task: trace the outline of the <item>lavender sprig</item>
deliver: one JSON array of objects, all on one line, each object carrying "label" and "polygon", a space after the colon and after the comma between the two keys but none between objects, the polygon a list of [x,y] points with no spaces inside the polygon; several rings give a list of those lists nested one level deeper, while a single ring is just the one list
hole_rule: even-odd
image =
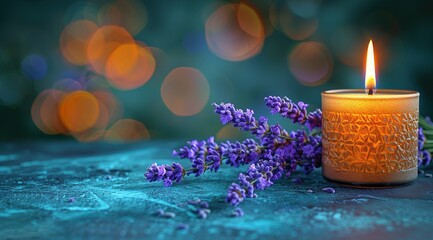
[{"label": "lavender sprig", "polygon": [[311,130],[322,127],[322,113],[320,109],[318,109],[313,112],[307,113],[307,109],[308,105],[303,102],[298,102],[296,105],[293,101],[286,97],[281,98],[277,96],[270,96],[265,98],[266,106],[270,109],[272,114],[279,113],[282,117],[291,119],[293,123],[298,123],[302,125],[305,125]]},{"label": "lavender sprig", "polygon": [[262,190],[271,186],[274,182],[282,177],[284,172],[284,165],[278,155],[266,154],[265,159],[260,159],[256,164],[251,164],[246,173],[244,174],[240,173],[238,178],[239,184],[234,183],[229,187],[226,199],[226,201],[232,205],[236,206],[240,203],[246,198],[252,198],[256,197],[255,189]]},{"label": "lavender sprig", "polygon": [[261,155],[262,147],[252,139],[247,139],[242,142],[234,142],[227,141],[219,145],[214,142],[214,138],[211,137],[205,141],[200,141],[194,140],[187,142],[186,146],[182,147],[178,150],[173,150],[173,155],[183,159],[189,159],[191,164],[190,168],[186,169],[178,163],[174,163],[171,165],[162,165],[158,166],[155,162],[150,166],[145,174],[146,179],[151,182],[158,181],[164,181],[164,186],[168,187],[174,182],[178,183],[187,175],[193,174],[197,177],[203,174],[208,170],[217,172],[223,161],[226,160],[225,164],[236,167],[247,164],[255,163]]},{"label": "lavender sprig", "polygon": [[153,163],[147,170],[145,174],[146,179],[150,182],[158,181],[162,181],[164,182],[164,186],[168,187],[172,185],[173,181],[177,183],[179,183],[182,179],[185,174],[185,171],[183,167],[178,163],[174,163],[170,166],[171,165],[162,165],[158,166],[157,163]]},{"label": "lavender sprig", "polygon": [[237,141],[233,143],[228,141],[224,143],[221,143],[222,154],[226,159],[225,163],[231,166],[238,167],[245,164],[255,163],[258,159],[258,158],[261,153],[261,149],[259,145],[252,139],[247,139],[241,143]]},{"label": "lavender sprig", "polygon": [[187,142],[187,145],[181,148],[177,151],[173,151],[173,156],[178,156],[182,159],[186,158],[190,160],[192,164],[192,168],[186,171],[187,175],[194,173],[196,177],[204,173],[208,169],[217,172],[221,164],[221,149],[218,145],[214,140],[214,137],[210,137],[205,141],[199,141],[195,140]]},{"label": "lavender sprig", "polygon": [[288,133],[277,124],[269,126],[267,117],[261,116],[258,121],[254,116],[254,111],[249,109],[244,110],[240,109],[236,109],[233,104],[229,103],[223,103],[219,104],[213,103],[215,113],[219,115],[222,124],[226,124],[231,123],[235,127],[240,129],[244,131],[247,131],[254,135],[263,142],[267,143],[271,143],[275,141],[280,141],[289,138]]}]

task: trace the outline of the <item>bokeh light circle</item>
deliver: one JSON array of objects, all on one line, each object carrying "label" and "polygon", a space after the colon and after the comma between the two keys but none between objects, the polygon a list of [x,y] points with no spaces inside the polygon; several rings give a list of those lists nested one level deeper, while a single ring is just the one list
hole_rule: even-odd
[{"label": "bokeh light circle", "polygon": [[96,90],[91,92],[92,94],[93,95],[97,98],[100,105],[100,111],[101,109],[100,117],[96,125],[96,127],[103,128],[110,124],[114,121],[119,119],[122,116],[123,112],[122,106],[119,100],[110,92],[102,90]]},{"label": "bokeh light circle", "polygon": [[297,45],[291,52],[288,59],[289,65],[290,70],[295,77],[301,84],[309,86],[316,86],[322,84],[328,80],[333,70],[333,62],[332,57],[329,51],[326,46],[318,42],[309,41],[311,42],[304,42]]},{"label": "bokeh light circle", "polygon": [[32,80],[38,80],[42,79],[46,76],[48,68],[47,62],[46,61],[42,56],[34,54],[30,54],[22,60],[21,65],[21,70],[25,76]]},{"label": "bokeh light circle", "polygon": [[87,55],[90,63],[95,72],[104,75],[106,68],[106,64],[110,56],[116,49],[122,45],[127,44],[134,44],[135,42],[131,35],[123,28],[116,26],[104,26],[97,30],[93,35],[90,40],[87,50]]},{"label": "bokeh light circle", "polygon": [[105,139],[112,141],[119,141],[124,142],[141,140],[142,139],[146,139],[150,138],[150,134],[146,127],[145,127],[143,123],[137,121],[132,119],[121,119],[114,123],[110,128],[105,134]]},{"label": "bokeh light circle", "polygon": [[217,133],[215,137],[219,140],[235,139],[239,139],[243,136],[242,135],[240,130],[231,125],[225,125],[227,126],[223,126]]},{"label": "bokeh light circle", "polygon": [[77,133],[82,132],[91,128],[97,123],[99,117],[100,111],[98,100],[94,96],[88,92],[84,91],[77,91],[66,94],[60,103],[59,110],[59,115],[61,120],[63,124],[70,132]]},{"label": "bokeh light circle", "polygon": [[35,124],[40,130],[46,134],[56,134],[65,133],[66,130],[61,121],[59,117],[58,108],[59,110],[59,103],[65,94],[63,91],[52,89],[48,89],[41,92],[36,98],[33,102],[31,112],[32,119]]},{"label": "bokeh light circle", "polygon": [[147,23],[147,10],[143,3],[137,0],[118,0],[113,3],[108,4],[102,7],[98,15],[99,22],[103,25],[115,25],[120,26],[124,28],[133,35],[135,35],[143,29]]},{"label": "bokeh light circle", "polygon": [[156,63],[151,51],[145,47],[138,44],[135,43],[131,44],[124,44],[118,47],[109,57],[106,64],[106,76],[110,83],[117,88],[124,90],[130,90],[141,86],[147,82],[152,76],[156,67]]},{"label": "bokeh light circle", "polygon": [[106,131],[102,129],[98,130],[92,130],[94,129],[79,133],[74,133],[73,136],[76,139],[81,142],[85,142],[83,143],[98,141],[104,139],[104,138]]},{"label": "bokeh light circle", "polygon": [[205,26],[206,39],[209,49],[216,55],[226,60],[233,61],[241,61],[252,57],[258,54],[261,50],[264,44],[265,34],[263,22],[257,11],[247,4],[243,2],[239,4],[226,4],[218,8],[207,20]]},{"label": "bokeh light circle", "polygon": [[280,29],[285,35],[294,40],[303,40],[311,36],[317,29],[318,25],[318,19],[314,16],[307,18],[301,17],[292,12],[286,4],[281,5],[272,5],[270,9],[270,18],[272,25],[276,28]]},{"label": "bokeh light circle", "polygon": [[204,107],[209,99],[210,89],[208,81],[202,73],[197,69],[186,67],[181,67],[173,70],[167,75],[162,84],[161,89],[161,96],[164,103],[173,114],[180,116],[190,116],[199,113]]},{"label": "bokeh light circle", "polygon": [[60,90],[65,92],[69,92],[81,90],[83,89],[83,87],[81,83],[73,79],[68,78],[64,78],[59,80],[54,83],[53,88],[54,89]]},{"label": "bokeh light circle", "polygon": [[79,20],[71,23],[65,27],[61,35],[60,40],[60,47],[62,54],[67,61],[73,64],[78,65],[84,65],[88,64],[87,50],[89,42],[94,33],[99,29],[96,24],[88,20]]}]

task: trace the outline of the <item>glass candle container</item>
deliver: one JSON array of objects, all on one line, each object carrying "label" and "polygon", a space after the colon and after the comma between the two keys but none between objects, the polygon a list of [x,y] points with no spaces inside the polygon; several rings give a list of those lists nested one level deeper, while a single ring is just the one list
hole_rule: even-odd
[{"label": "glass candle container", "polygon": [[414,91],[396,90],[379,90],[373,95],[366,95],[364,89],[357,90],[334,90],[322,92],[323,130],[322,142],[323,146],[323,176],[329,180],[348,185],[362,187],[384,187],[409,183],[417,178],[418,128],[419,100],[419,93]]}]

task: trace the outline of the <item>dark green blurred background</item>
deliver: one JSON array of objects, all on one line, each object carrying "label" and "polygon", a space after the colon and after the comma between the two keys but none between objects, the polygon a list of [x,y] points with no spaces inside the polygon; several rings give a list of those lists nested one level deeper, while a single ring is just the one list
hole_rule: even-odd
[{"label": "dark green blurred background", "polygon": [[[206,38],[206,22],[215,11],[229,3],[239,3],[239,1],[170,0],[166,1],[131,1],[138,10],[129,15],[130,24],[142,28],[133,38],[157,50],[155,55],[156,69],[149,81],[140,87],[130,90],[120,90],[108,84],[103,89],[114,94],[122,105],[122,115],[117,117],[137,120],[147,128],[152,139],[165,138],[203,138],[209,135],[216,135],[222,127],[211,106],[212,102],[231,102],[242,108],[252,108],[259,114],[269,114],[263,103],[263,97],[270,95],[287,96],[296,101],[303,101],[310,104],[311,110],[320,107],[320,94],[323,90],[346,88],[363,88],[365,53],[369,38],[374,39],[378,79],[378,88],[409,89],[421,92],[420,113],[424,115],[433,115],[432,101],[433,73],[433,9],[431,1],[385,1],[369,0],[347,1],[294,0],[274,1],[261,0],[244,1],[249,9],[255,9],[260,18],[266,36],[262,47],[249,57],[240,61],[230,61],[219,56],[209,49],[208,43],[213,37]],[[4,141],[26,139],[57,138],[72,138],[67,134],[48,135],[39,130],[32,119],[31,110],[35,98],[45,89],[50,89],[61,79],[85,81],[87,76],[99,76],[86,66],[77,66],[66,61],[60,50],[59,39],[66,25],[80,19],[90,20],[100,27],[107,24],[100,12],[118,1],[29,1],[3,1],[0,11],[0,139]],[[204,108],[199,113],[189,116],[177,116],[164,103],[161,96],[161,85],[169,72],[178,67],[190,67],[199,70],[208,81],[210,93]],[[217,29],[210,29],[216,34],[215,41],[223,41],[226,36]],[[240,137],[229,130],[228,134],[220,133],[219,137]],[[285,122],[273,115],[272,121]],[[113,118],[106,130],[117,120]],[[243,42],[242,37],[232,40]],[[235,19],[227,18],[228,24]],[[256,22],[250,22],[253,28]]]}]

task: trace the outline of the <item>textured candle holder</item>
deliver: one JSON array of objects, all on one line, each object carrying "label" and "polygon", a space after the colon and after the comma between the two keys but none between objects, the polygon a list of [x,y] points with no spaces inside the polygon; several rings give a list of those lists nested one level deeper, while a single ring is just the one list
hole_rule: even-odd
[{"label": "textured candle holder", "polygon": [[418,127],[419,93],[414,91],[394,90],[377,90],[376,95],[367,95],[363,90],[336,90],[322,92],[323,130],[322,142],[323,146],[323,176],[328,180],[359,187],[382,187],[405,184],[417,179]]}]

